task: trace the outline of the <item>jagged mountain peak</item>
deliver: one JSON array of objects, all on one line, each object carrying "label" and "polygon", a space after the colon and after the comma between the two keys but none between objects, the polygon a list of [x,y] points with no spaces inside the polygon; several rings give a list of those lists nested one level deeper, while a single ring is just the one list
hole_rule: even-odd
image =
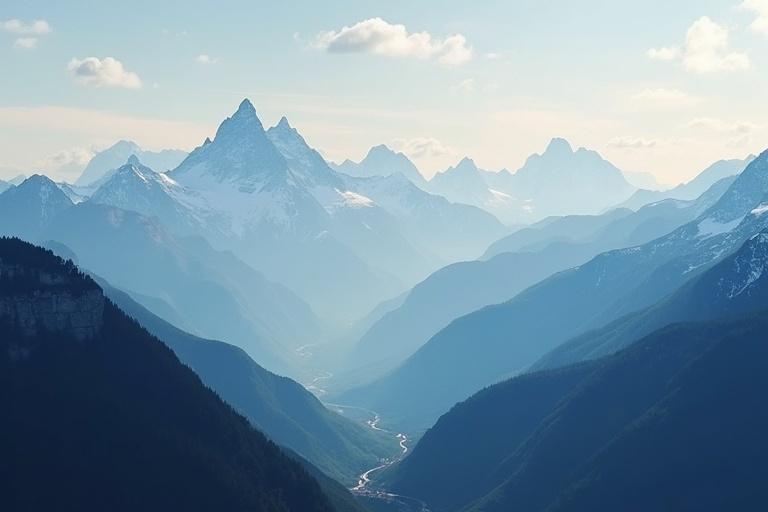
[{"label": "jagged mountain peak", "polygon": [[238,138],[245,137],[257,137],[265,132],[263,126],[252,103],[248,99],[244,99],[234,114],[221,123],[214,138],[214,142],[219,142],[223,139],[234,137]]},{"label": "jagged mountain peak", "polygon": [[320,154],[310,146],[296,128],[292,127],[284,115],[277,124],[267,130],[267,136],[288,163],[291,173],[296,180],[306,186],[312,187],[320,185],[335,188],[344,186],[341,181]]},{"label": "jagged mountain peak", "polygon": [[376,156],[381,155],[394,155],[399,154],[390,148],[385,144],[377,144],[379,145],[372,146],[369,150],[366,157]]},{"label": "jagged mountain peak", "polygon": [[127,159],[127,164],[136,166],[141,165],[141,163],[137,155],[133,154]]},{"label": "jagged mountain peak", "polygon": [[470,170],[474,171],[478,170],[477,166],[472,158],[465,156],[456,166],[454,169],[457,170]]},{"label": "jagged mountain peak", "polygon": [[426,184],[426,180],[412,161],[404,153],[395,151],[385,144],[379,144],[370,148],[365,157],[358,163],[346,159],[342,164],[335,168],[340,171],[351,176],[368,177],[393,175],[400,173],[413,183],[422,188]]},{"label": "jagged mountain peak", "polygon": [[741,219],[757,206],[768,192],[768,149],[752,160],[718,201],[705,215],[705,217],[722,224],[723,223],[734,222]]},{"label": "jagged mountain peak", "polygon": [[555,137],[549,143],[546,149],[544,154],[570,154],[574,152],[571,145],[567,140],[563,138]]},{"label": "jagged mountain peak", "polygon": [[289,129],[293,129],[293,128],[290,124],[286,116],[282,116],[276,126],[276,128],[281,129],[287,130]]},{"label": "jagged mountain peak", "polygon": [[20,190],[26,187],[34,187],[51,186],[56,187],[55,182],[48,177],[42,174],[33,174],[22,181],[18,186]]},{"label": "jagged mountain peak", "polygon": [[233,116],[234,117],[257,117],[255,108],[251,101],[245,97],[239,105],[237,110]]},{"label": "jagged mountain peak", "polygon": [[212,142],[207,142],[195,149],[170,175],[184,185],[204,188],[218,182],[237,182],[242,192],[253,192],[268,182],[286,178],[287,162],[269,139],[250,101],[246,99],[239,106],[236,112],[221,123]]},{"label": "jagged mountain peak", "polygon": [[274,142],[274,136],[282,138],[292,138],[298,140],[300,139],[303,144],[306,145],[306,141],[296,128],[291,125],[286,116],[282,116],[278,123],[267,130],[268,137]]}]

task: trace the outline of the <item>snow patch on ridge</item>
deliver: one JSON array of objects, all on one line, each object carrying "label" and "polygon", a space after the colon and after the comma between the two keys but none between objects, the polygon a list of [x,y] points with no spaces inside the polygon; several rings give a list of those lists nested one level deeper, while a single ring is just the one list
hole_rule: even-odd
[{"label": "snow patch on ridge", "polygon": [[366,207],[373,207],[375,203],[372,199],[361,194],[356,193],[351,191],[342,191],[336,190],[341,195],[343,199],[342,201],[344,205],[355,208]]},{"label": "snow patch on ridge", "polygon": [[697,226],[698,232],[697,237],[703,239],[729,232],[738,226],[744,217],[740,217],[729,222],[721,223],[711,218],[707,218],[701,221]]}]

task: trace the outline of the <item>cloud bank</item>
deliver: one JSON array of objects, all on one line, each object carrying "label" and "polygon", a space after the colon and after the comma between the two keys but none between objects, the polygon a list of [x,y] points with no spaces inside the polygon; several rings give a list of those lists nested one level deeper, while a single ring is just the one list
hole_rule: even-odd
[{"label": "cloud bank", "polygon": [[328,31],[320,33],[315,40],[314,46],[330,53],[365,53],[392,58],[410,58],[424,60],[434,59],[446,67],[455,67],[463,65],[472,59],[473,52],[464,35],[457,34],[441,39],[435,38],[426,31],[410,33],[404,25],[390,23],[378,17],[364,20],[350,26],[345,26],[337,31]]},{"label": "cloud bank", "polygon": [[681,47],[665,47],[648,49],[646,55],[653,60],[672,61],[680,60],[686,70],[696,73],[707,73],[746,70],[752,65],[749,56],[742,52],[734,51],[730,48],[728,28],[715,22],[708,17],[704,16],[695,21],[687,30],[685,44]]},{"label": "cloud bank", "polygon": [[111,57],[106,57],[102,59],[95,57],[88,57],[82,60],[74,58],[68,63],[68,69],[78,83],[86,86],[99,87],[111,87],[137,89],[142,87],[142,82],[138,75],[132,72],[126,70],[121,62]]}]

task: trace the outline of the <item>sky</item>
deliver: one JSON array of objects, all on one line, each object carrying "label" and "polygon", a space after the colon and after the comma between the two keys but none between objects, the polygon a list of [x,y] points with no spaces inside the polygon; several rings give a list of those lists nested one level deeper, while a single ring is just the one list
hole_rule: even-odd
[{"label": "sky", "polygon": [[178,148],[190,150],[201,143],[248,96],[266,127],[284,115],[327,160],[361,159],[371,146],[384,143],[409,155],[427,177],[468,155],[486,170],[519,169],[530,154],[543,151],[551,137],[566,137],[574,147],[592,148],[624,170],[650,172],[662,183],[673,184],[690,179],[713,161],[761,152],[768,144],[768,0],[627,1],[623,0],[389,1],[266,2],[256,1],[66,1],[4,0],[0,6],[0,178],[43,171],[59,179],[73,181],[92,154],[120,139],[132,139],[146,149]]}]

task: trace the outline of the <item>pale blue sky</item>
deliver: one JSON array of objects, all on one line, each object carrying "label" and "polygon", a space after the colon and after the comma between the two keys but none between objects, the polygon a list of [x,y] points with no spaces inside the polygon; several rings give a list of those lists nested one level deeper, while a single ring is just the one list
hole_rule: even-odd
[{"label": "pale blue sky", "polygon": [[[595,148],[623,169],[651,171],[666,183],[687,179],[712,160],[759,151],[768,145],[766,89],[768,85],[768,0],[633,1],[555,0],[406,2],[402,1],[269,2],[223,1],[152,2],[4,1],[0,7],[0,64],[0,177],[41,168],[62,178],[74,169],[61,163],[86,159],[88,152],[108,145],[120,138],[129,138],[148,148],[195,147],[246,96],[251,98],[266,125],[276,122],[283,113],[329,159],[360,158],[371,145],[385,143],[408,151],[428,175],[470,154],[483,167],[517,169],[530,153],[543,150],[549,138],[563,135],[575,145]],[[91,71],[89,57],[117,59],[125,71],[105,77]],[[430,41],[398,38],[396,24],[403,24],[408,34],[428,32]],[[380,47],[353,39],[365,31],[379,37]],[[448,44],[456,34],[464,38],[458,49]],[[34,20],[45,20],[51,30],[32,25]],[[382,20],[355,26],[374,17]]]}]

